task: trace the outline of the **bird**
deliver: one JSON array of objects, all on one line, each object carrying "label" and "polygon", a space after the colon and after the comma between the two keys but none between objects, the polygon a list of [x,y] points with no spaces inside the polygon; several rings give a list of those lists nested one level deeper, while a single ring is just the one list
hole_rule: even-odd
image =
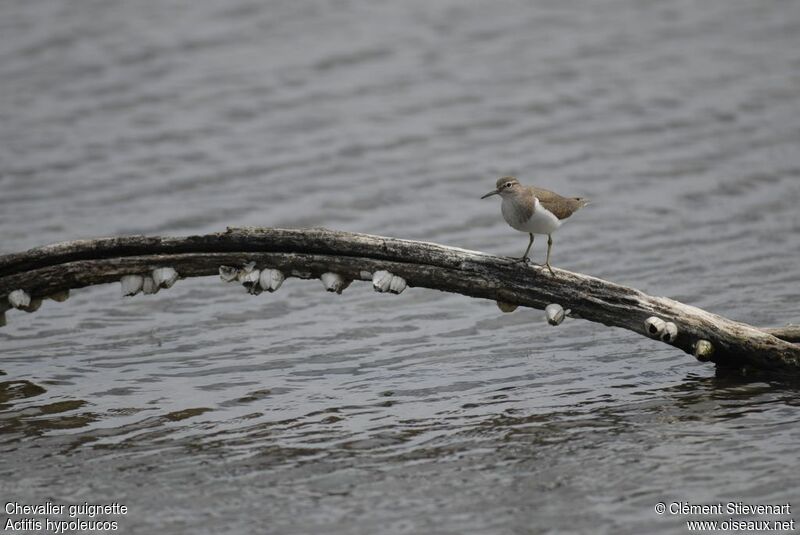
[{"label": "bird", "polygon": [[548,235],[548,246],[545,264],[551,275],[555,275],[550,264],[550,258],[553,240],[551,234],[562,225],[563,221],[588,204],[588,200],[581,197],[565,197],[548,190],[532,186],[524,186],[514,176],[504,176],[496,180],[496,189],[482,196],[481,200],[497,194],[502,198],[501,211],[506,222],[514,229],[529,234],[530,238],[527,249],[519,261],[526,262],[530,261],[529,254],[534,242],[534,234]]}]

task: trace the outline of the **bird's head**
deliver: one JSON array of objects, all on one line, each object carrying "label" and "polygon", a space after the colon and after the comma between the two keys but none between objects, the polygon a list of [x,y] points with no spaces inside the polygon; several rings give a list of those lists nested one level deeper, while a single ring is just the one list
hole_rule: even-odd
[{"label": "bird's head", "polygon": [[513,195],[521,186],[518,180],[512,176],[505,176],[496,180],[496,189],[488,193],[481,197],[482,199],[494,195],[499,195],[502,197]]}]

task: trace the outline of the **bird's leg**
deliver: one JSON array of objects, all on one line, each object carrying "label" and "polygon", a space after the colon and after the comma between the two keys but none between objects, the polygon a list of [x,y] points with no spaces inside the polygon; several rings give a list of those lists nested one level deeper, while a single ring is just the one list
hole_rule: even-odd
[{"label": "bird's leg", "polygon": [[528,254],[530,251],[532,247],[534,241],[534,237],[533,233],[529,233],[530,238],[528,246],[525,252],[521,258],[519,260],[522,262],[526,262],[526,263],[530,261]]},{"label": "bird's leg", "polygon": [[545,264],[548,269],[553,277],[555,274],[550,264],[550,255],[553,241],[551,235],[548,235],[548,247],[547,251],[546,262]]}]

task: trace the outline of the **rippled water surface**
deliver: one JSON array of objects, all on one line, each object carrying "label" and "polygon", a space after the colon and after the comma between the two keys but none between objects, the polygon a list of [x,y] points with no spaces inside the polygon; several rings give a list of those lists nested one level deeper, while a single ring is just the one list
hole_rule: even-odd
[{"label": "rippled water surface", "polygon": [[[73,238],[137,233],[178,235],[223,230],[227,225],[318,226],[428,240],[500,254],[521,254],[527,238],[504,225],[496,198],[479,200],[501,174],[517,174],[523,181],[594,200],[555,235],[554,264],[671,297],[759,326],[800,321],[800,3],[790,0],[644,2],[636,0],[542,2],[370,1],[304,2],[285,1],[39,2],[7,0],[0,5],[0,254]],[[128,533],[361,533],[684,532],[681,517],[653,513],[657,501],[800,503],[796,464],[800,438],[797,384],[731,376],[635,334],[572,319],[553,329],[535,309],[502,315],[493,303],[417,288],[396,297],[376,294],[363,282],[336,297],[311,281],[288,280],[279,293],[254,298],[213,278],[187,280],[156,296],[122,300],[116,284],[75,291],[67,303],[46,302],[36,315],[10,313],[0,336],[0,490],[5,502],[122,502],[131,509],[120,525]]]}]

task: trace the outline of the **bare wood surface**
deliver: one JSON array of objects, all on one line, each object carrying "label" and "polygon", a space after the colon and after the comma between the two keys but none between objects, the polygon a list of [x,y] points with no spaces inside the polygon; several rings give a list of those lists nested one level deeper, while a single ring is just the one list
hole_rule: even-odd
[{"label": "bare wood surface", "polygon": [[240,266],[253,261],[260,268],[268,267],[281,270],[287,277],[316,278],[327,272],[336,272],[349,279],[365,279],[378,270],[386,270],[404,278],[410,287],[423,287],[541,309],[554,302],[572,311],[571,316],[626,329],[651,337],[645,327],[645,320],[654,317],[676,324],[677,336],[669,343],[691,354],[699,340],[709,340],[714,350],[709,360],[725,365],[750,365],[760,368],[800,371],[800,347],[789,342],[800,340],[800,328],[793,326],[777,329],[763,330],[663,297],[650,296],[638,290],[586,275],[555,268],[555,277],[539,265],[526,265],[508,258],[425,242],[321,229],[232,228],[222,233],[182,237],[158,237],[132,236],[65,242],[0,257],[0,310],[8,308],[7,295],[14,290],[22,289],[35,298],[45,297],[64,290],[117,281],[125,274],[146,274],[156,267],[173,267],[184,277],[217,275],[220,265]]},{"label": "bare wood surface", "polygon": [[764,331],[772,335],[785,341],[795,343],[795,344],[800,343],[800,325],[786,325],[788,326],[773,328],[763,328]]}]

